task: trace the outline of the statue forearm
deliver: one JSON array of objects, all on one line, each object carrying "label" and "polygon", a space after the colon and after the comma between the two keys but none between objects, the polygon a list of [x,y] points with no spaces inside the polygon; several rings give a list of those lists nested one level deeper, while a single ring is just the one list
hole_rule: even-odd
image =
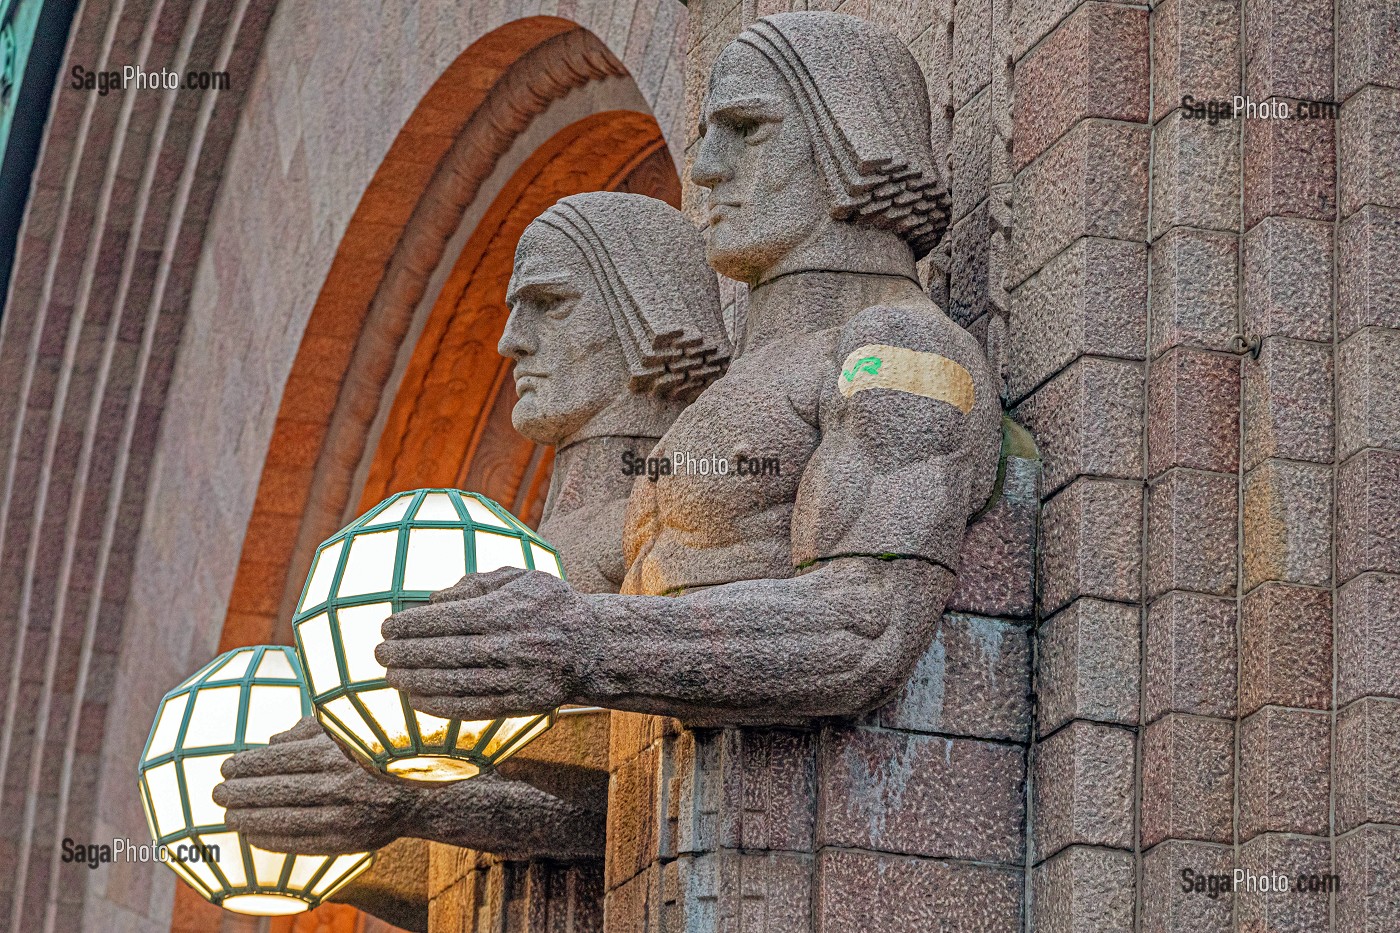
[{"label": "statue forearm", "polygon": [[578,672],[579,702],[681,718],[691,724],[765,724],[860,713],[873,707],[899,687],[929,636],[954,582],[948,570],[923,560],[852,557],[833,560],[790,580],[743,581],[672,597],[588,596],[597,627],[589,654]]},{"label": "statue forearm", "polygon": [[545,857],[563,859],[602,857],[606,813],[549,794],[523,781],[508,780],[495,775],[486,775],[452,785],[415,788],[416,804],[401,827],[402,835],[513,857]]}]

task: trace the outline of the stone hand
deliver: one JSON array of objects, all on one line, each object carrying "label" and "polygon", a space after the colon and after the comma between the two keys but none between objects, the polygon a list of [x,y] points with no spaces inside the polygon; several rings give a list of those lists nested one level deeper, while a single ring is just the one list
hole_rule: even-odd
[{"label": "stone hand", "polygon": [[376,777],[348,757],[313,717],[306,717],[290,730],[273,736],[269,745],[236,754],[222,765],[224,780],[213,792],[215,802],[226,808],[229,827],[246,835],[253,844],[272,851],[327,854],[373,850],[411,832],[409,824],[420,799],[418,789]]},{"label": "stone hand", "polygon": [[400,612],[384,622],[376,657],[387,670],[388,684],[407,693],[413,707],[437,716],[474,720],[543,712],[567,702],[581,700],[580,683],[592,612],[585,597],[563,581],[541,572],[508,568],[468,577],[452,588],[435,594],[431,603]]}]

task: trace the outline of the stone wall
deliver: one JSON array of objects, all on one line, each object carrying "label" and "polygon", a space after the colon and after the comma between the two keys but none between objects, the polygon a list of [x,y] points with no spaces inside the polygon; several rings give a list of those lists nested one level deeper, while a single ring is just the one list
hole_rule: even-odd
[{"label": "stone wall", "polygon": [[[1389,790],[1400,751],[1386,737],[1398,719],[1400,620],[1397,478],[1400,474],[1400,304],[1400,11],[1382,0],[1164,0],[1158,3],[968,0],[911,4],[868,0],[823,5],[895,27],[925,66],[939,134],[950,141],[955,220],[945,258],[930,269],[931,291],[1005,363],[1011,413],[1035,433],[1045,464],[1036,610],[1035,721],[1027,825],[1030,873],[1026,923],[1052,931],[1382,930],[1396,927],[1400,813]],[[757,15],[819,4],[695,0],[686,93],[693,127],[709,65],[725,43]],[[1183,894],[1180,871],[1227,872],[1235,868],[1340,876],[1339,894]],[[1338,120],[1194,120],[1181,103],[1234,98],[1343,103]],[[907,883],[896,856],[876,848],[872,863]],[[906,927],[875,912],[863,922],[890,931]]]}]

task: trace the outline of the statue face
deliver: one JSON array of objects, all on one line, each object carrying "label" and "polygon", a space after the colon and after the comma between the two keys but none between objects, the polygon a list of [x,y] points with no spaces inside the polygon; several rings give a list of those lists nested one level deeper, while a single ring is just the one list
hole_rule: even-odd
[{"label": "statue face", "polygon": [[556,444],[580,430],[593,417],[628,391],[629,374],[612,318],[580,251],[558,230],[539,224],[528,227],[520,242],[506,299],[511,311],[497,351],[515,361],[514,378],[519,399],[512,412],[512,424],[523,435],[541,443]]},{"label": "statue face", "polygon": [[714,66],[709,94],[703,111],[702,140],[690,175],[696,184],[708,189],[707,259],[718,272],[736,280],[754,282],[833,223],[830,214],[832,200],[814,157],[813,144],[784,80],[756,49],[734,42],[725,49]]}]

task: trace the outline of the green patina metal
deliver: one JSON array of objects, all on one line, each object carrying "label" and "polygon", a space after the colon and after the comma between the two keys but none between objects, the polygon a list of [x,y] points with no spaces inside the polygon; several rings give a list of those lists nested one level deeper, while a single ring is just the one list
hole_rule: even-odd
[{"label": "green patina metal", "polygon": [[[170,868],[204,897],[217,905],[242,895],[270,895],[297,900],[310,909],[369,864],[373,853],[360,853],[352,857],[286,856],[276,874],[276,882],[267,877],[267,861],[259,866],[252,846],[232,832],[223,821],[200,820],[194,808],[196,794],[206,794],[213,788],[191,788],[187,765],[194,760],[226,757],[267,743],[249,736],[251,690],[259,687],[296,688],[300,698],[298,718],[310,715],[312,708],[297,655],[289,646],[256,646],[232,650],[217,657],[164,696],[139,763],[139,793],[153,839],[171,851]],[[232,742],[205,745],[199,735],[201,724],[194,721],[198,696],[204,691],[232,687],[240,691]],[[159,787],[152,788],[151,773],[172,764],[184,826],[165,833],[158,815],[170,813]],[[180,861],[173,854],[181,843],[193,847],[218,846],[219,858]],[[179,716],[179,726],[173,733],[161,730],[167,710]],[[237,856],[231,864],[223,850],[230,837],[236,837]],[[321,861],[313,871],[300,864],[298,860],[317,859]],[[280,655],[283,662],[263,664],[267,655]],[[159,739],[161,749],[151,754]]]},{"label": "green patina metal", "polygon": [[[391,496],[320,545],[292,622],[302,666],[313,672],[304,635],[306,624],[327,615],[340,683],[326,690],[309,674],[308,685],[318,719],[357,755],[387,774],[390,763],[424,756],[466,760],[484,772],[513,753],[554,722],[554,712],[532,717],[525,724],[503,719],[495,720],[466,747],[458,746],[467,724],[453,719],[440,741],[429,741],[419,727],[419,717],[403,694],[397,696],[408,732],[407,739],[391,737],[361,695],[389,687],[385,678],[355,679],[351,673],[338,612],[347,608],[389,603],[393,613],[428,602],[434,590],[404,588],[409,538],[414,529],[458,530],[463,534],[467,574],[478,572],[477,531],[516,539],[520,544],[525,569],[545,569],[563,579],[563,567],[557,551],[495,501],[479,494],[452,489],[423,489]],[[366,534],[397,530],[398,535],[390,588],[339,597],[355,538]],[[352,723],[345,722],[328,706],[344,697],[373,732],[378,750],[362,741]],[[416,518],[429,495],[446,495],[457,513],[456,519],[445,520]],[[330,552],[336,562],[326,597],[308,604],[320,561]],[[468,501],[482,505],[496,521],[483,521],[480,511],[473,517]],[[495,742],[503,726],[513,722],[514,735],[502,743]],[[537,567],[539,560],[552,561],[553,567]]]},{"label": "green patina metal", "polygon": [[0,115],[0,303],[4,295],[33,172],[77,0],[0,0]]}]

